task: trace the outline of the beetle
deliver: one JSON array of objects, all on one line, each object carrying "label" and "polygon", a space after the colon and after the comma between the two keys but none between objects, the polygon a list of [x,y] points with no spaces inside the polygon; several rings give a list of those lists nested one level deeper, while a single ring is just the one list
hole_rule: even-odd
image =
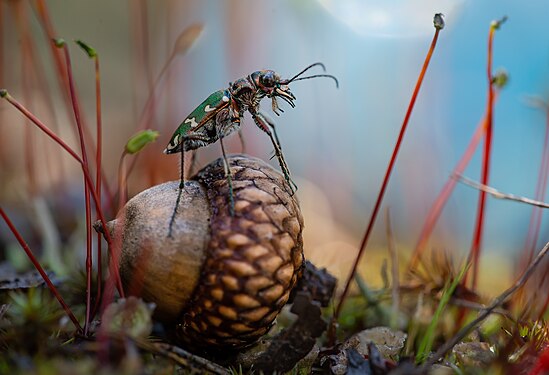
[{"label": "beetle", "polygon": [[278,116],[283,110],[278,106],[277,98],[282,99],[293,108],[296,98],[287,86],[293,82],[312,78],[325,77],[333,79],[339,88],[339,82],[335,76],[327,74],[317,74],[303,77],[303,73],[316,66],[321,66],[325,72],[325,68],[322,63],[318,62],[310,65],[289,79],[283,79],[274,70],[260,70],[230,83],[228,88],[219,90],[213,93],[207,98],[186,117],[173,134],[164,152],[168,154],[181,153],[181,170],[179,192],[174,211],[169,226],[169,236],[171,236],[171,229],[179,204],[184,184],[184,152],[197,149],[213,143],[219,140],[223,156],[224,166],[230,194],[230,214],[234,216],[234,205],[232,179],[223,142],[223,138],[240,128],[241,120],[246,110],[250,113],[256,125],[270,137],[279,165],[292,194],[298,189],[290,177],[290,172],[284,157],[274,124],[259,108],[261,100],[265,97],[270,98],[273,112]]}]

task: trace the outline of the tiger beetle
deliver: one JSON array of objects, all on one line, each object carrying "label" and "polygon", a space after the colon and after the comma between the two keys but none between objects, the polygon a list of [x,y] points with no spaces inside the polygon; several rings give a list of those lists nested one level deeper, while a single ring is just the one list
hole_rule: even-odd
[{"label": "tiger beetle", "polygon": [[288,85],[296,81],[320,77],[332,78],[338,88],[339,84],[336,76],[325,74],[318,74],[302,77],[303,73],[316,66],[321,66],[325,72],[325,68],[322,63],[318,62],[308,66],[290,79],[283,79],[275,72],[271,70],[260,70],[229,84],[228,88],[214,92],[183,120],[172,136],[164,152],[170,154],[181,152],[181,169],[179,191],[174,211],[170,220],[168,237],[171,236],[172,227],[184,187],[184,152],[197,149],[213,143],[219,140],[221,147],[225,172],[229,189],[230,198],[230,215],[234,216],[234,202],[232,182],[232,178],[223,142],[223,138],[240,128],[241,119],[246,111],[250,113],[256,125],[269,136],[274,147],[274,151],[285,179],[293,195],[297,187],[290,177],[290,173],[282,152],[281,146],[276,132],[275,125],[259,108],[261,100],[265,97],[271,98],[273,112],[278,116],[283,110],[278,106],[277,98],[281,98],[293,108],[296,98],[289,89]]}]

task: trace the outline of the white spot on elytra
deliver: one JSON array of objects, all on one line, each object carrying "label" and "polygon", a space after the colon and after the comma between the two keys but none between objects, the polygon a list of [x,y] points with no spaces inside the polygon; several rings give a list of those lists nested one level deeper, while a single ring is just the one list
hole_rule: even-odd
[{"label": "white spot on elytra", "polygon": [[228,102],[229,100],[229,99],[225,94],[222,98],[223,103],[224,102]]},{"label": "white spot on elytra", "polygon": [[205,112],[210,112],[215,110],[217,108],[213,107],[215,108],[210,107],[210,105],[206,105],[204,109]]},{"label": "white spot on elytra", "polygon": [[188,123],[190,124],[191,128],[194,128],[199,125],[198,124],[195,119],[194,117],[189,119],[189,118],[184,121],[184,123]]}]

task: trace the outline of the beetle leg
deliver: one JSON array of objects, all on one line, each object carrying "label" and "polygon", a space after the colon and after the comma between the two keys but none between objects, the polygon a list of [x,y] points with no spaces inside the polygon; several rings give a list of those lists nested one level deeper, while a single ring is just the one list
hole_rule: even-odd
[{"label": "beetle leg", "polygon": [[178,194],[175,205],[174,210],[170,219],[168,233],[168,237],[172,238],[172,229],[175,219],[181,198],[184,187],[184,182],[185,172],[184,161],[185,145],[187,140],[195,140],[204,142],[209,143],[210,139],[206,136],[199,134],[188,134],[181,137],[181,149],[180,153],[181,157],[181,162],[180,181]]},{"label": "beetle leg", "polygon": [[232,176],[226,154],[222,136],[221,135],[219,139],[222,151],[225,176],[226,176],[229,189],[229,211],[231,216],[234,216],[234,194],[232,182]]},{"label": "beetle leg", "polygon": [[292,194],[294,194],[297,189],[297,186],[290,176],[290,172],[282,152],[282,150],[279,139],[277,135],[275,126],[273,122],[267,118],[268,117],[260,112],[254,112],[250,111],[253,119],[257,126],[262,130],[269,135],[274,148],[276,157],[277,157],[280,167],[284,175],[285,179],[289,186]]},{"label": "beetle leg", "polygon": [[[231,216],[234,216],[234,192],[232,182],[232,176],[227,158],[223,140],[225,136],[225,130],[231,128],[231,125],[240,124],[240,118],[238,112],[233,112],[232,114],[228,111],[221,110],[217,113],[216,117],[215,122],[216,129],[220,144],[222,152],[224,166],[225,176],[226,176],[229,189],[229,211]],[[239,128],[239,135],[241,134]],[[242,143],[242,137],[241,140]]]},{"label": "beetle leg", "polygon": [[170,219],[168,231],[168,237],[172,238],[172,229],[175,218],[177,212],[181,197],[184,186],[184,180],[185,174],[184,161],[185,143],[184,140],[181,144],[180,154],[181,156],[180,182],[175,206]]},{"label": "beetle leg", "polygon": [[193,172],[196,165],[196,154],[197,150],[192,150],[191,153],[191,157],[189,169],[189,174],[192,175],[193,175]]},{"label": "beetle leg", "polygon": [[246,153],[246,143],[244,137],[244,135],[242,129],[239,129],[238,132],[239,139],[241,144],[241,151],[242,153]]}]

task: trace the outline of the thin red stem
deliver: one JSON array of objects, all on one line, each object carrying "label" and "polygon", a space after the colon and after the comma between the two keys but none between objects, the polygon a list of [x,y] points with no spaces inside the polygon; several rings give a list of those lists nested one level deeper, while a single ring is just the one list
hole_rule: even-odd
[{"label": "thin red stem", "polygon": [[[480,142],[485,135],[487,124],[486,114],[477,127],[464,153],[453,170],[452,175],[448,177],[447,181],[431,207],[423,226],[409,264],[409,269],[416,267],[426,246],[428,240],[442,211],[455,187],[458,181],[453,176],[463,174],[474,154]],[[496,90],[494,100],[498,99]]]},{"label": "thin red stem", "polygon": [[[489,179],[493,124],[493,104],[494,100],[493,77],[492,73],[493,41],[495,27],[491,24],[488,39],[488,49],[487,68],[486,70],[488,82],[488,96],[486,114],[486,132],[482,158],[482,162],[481,183],[485,185],[489,185]],[[478,277],[479,260],[481,251],[486,202],[486,192],[482,190],[479,193],[479,202],[477,208],[477,214],[474,234],[469,257],[472,261],[472,289],[475,290],[477,285]],[[466,285],[469,272],[465,276],[463,283]]]},{"label": "thin red stem", "polygon": [[35,116],[30,112],[26,108],[7,93],[3,93],[5,99],[16,108],[24,115],[28,118],[66,151],[82,166],[82,170],[87,184],[97,209],[102,226],[104,230],[104,235],[111,252],[110,277],[114,277],[121,297],[124,297],[124,293],[118,269],[118,249],[113,244],[112,238],[107,228],[105,218],[89,172],[84,166],[83,162],[79,155]]},{"label": "thin red stem", "polygon": [[[95,77],[96,99],[96,179],[96,191],[99,201],[101,201],[102,185],[102,176],[101,172],[102,168],[102,121],[101,100],[100,69],[99,58],[96,54],[94,58],[95,66]],[[96,311],[101,297],[102,277],[102,242],[101,235],[99,232],[97,235],[97,286],[96,301],[94,309]],[[96,207],[96,216],[98,211]]]},{"label": "thin red stem", "polygon": [[[91,290],[92,258],[92,230],[91,215],[90,192],[90,188],[84,180],[85,211],[86,225],[86,261],[85,261],[87,285],[86,292],[86,315],[84,327],[84,335],[88,335],[88,328],[90,320],[91,308]],[[71,102],[77,127],[81,150],[83,164],[83,168],[89,172],[89,165],[87,157],[86,144],[84,136],[79,103],[77,99],[70,55],[67,45],[65,44],[63,48],[65,59],[66,72],[68,77]],[[97,173],[101,174],[99,168]]]},{"label": "thin red stem", "polygon": [[[68,117],[72,116],[69,108],[70,98],[67,92],[70,84],[67,76],[65,73],[65,67],[62,56],[54,41],[57,36],[52,23],[46,3],[42,0],[37,0],[36,5],[39,18],[41,24],[48,39],[49,43],[48,44],[53,57],[54,63],[57,73],[58,83],[60,88],[64,95],[67,105]],[[103,182],[103,186],[107,195],[109,206],[111,206],[113,201],[113,196],[112,191],[105,177],[104,171],[101,171],[104,180]],[[90,132],[86,124],[82,119],[83,130],[87,141],[91,139]],[[94,143],[90,141],[91,151],[96,152]],[[75,98],[78,102],[78,97]]]},{"label": "thin red stem", "polygon": [[[549,107],[546,111],[546,126],[542,154],[542,159],[538,175],[538,180],[536,188],[535,199],[539,201],[544,201],[547,184],[547,180],[549,169]],[[523,253],[526,257],[526,264],[530,263],[533,258],[535,248],[538,238],[541,223],[542,213],[542,209],[538,207],[533,207],[531,215],[529,229],[524,248]]]},{"label": "thin red stem", "polygon": [[529,370],[528,375],[541,375],[546,374],[549,369],[549,347],[545,347],[545,349],[539,354],[535,363],[533,367]]},{"label": "thin red stem", "polygon": [[410,102],[396,143],[379,192],[366,230],[360,245],[359,251],[355,259],[354,263],[346,281],[345,286],[336,309],[333,320],[337,321],[343,304],[349,290],[350,285],[353,280],[357,270],[359,262],[364,252],[380,208],[382,200],[388,184],[389,179],[395,163],[407,126],[425,74],[436,45],[440,29],[436,27],[436,31],[419,76]]},{"label": "thin red stem", "polygon": [[119,197],[118,210],[120,211],[126,203],[127,197],[127,174],[125,166],[125,157],[128,152],[124,151],[121,156],[119,162],[118,175]]},{"label": "thin red stem", "polygon": [[[542,186],[540,190],[540,197],[542,201],[544,198],[547,185],[547,180],[549,172],[549,115],[549,107],[546,108],[546,129],[544,145],[544,155],[542,163],[543,174],[540,168],[540,177],[542,180]],[[535,246],[539,233],[539,229],[541,222],[542,214],[541,209],[537,217],[536,226],[536,231],[533,235],[532,241]],[[549,293],[546,294],[545,300],[538,314],[538,320],[542,319],[549,305]],[[549,272],[547,269],[544,276],[544,280],[546,278]],[[540,285],[540,287],[543,282],[543,278]],[[532,226],[532,222],[530,225]]]},{"label": "thin red stem", "polygon": [[48,286],[67,314],[73,323],[76,329],[81,332],[82,328],[78,321],[72,312],[70,308],[65,302],[55,286],[54,286],[49,277],[42,267],[38,261],[30,248],[4,211],[2,207],[0,207],[0,214],[6,223],[29,258]]}]

